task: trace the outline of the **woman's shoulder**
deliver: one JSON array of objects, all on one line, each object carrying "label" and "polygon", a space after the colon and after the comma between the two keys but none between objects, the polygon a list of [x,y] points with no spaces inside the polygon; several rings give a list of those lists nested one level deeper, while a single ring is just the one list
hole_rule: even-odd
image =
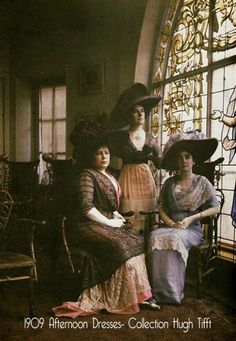
[{"label": "woman's shoulder", "polygon": [[90,168],[86,168],[82,170],[78,177],[79,181],[80,179],[89,178],[94,178],[92,177],[96,176],[96,171],[94,169]]},{"label": "woman's shoulder", "polygon": [[174,183],[176,183],[177,179],[177,176],[174,175],[169,177],[164,181],[163,186],[165,186],[166,187]]},{"label": "woman's shoulder", "polygon": [[203,175],[195,174],[195,179],[198,183],[199,182],[213,186],[209,180],[208,178]]},{"label": "woman's shoulder", "polygon": [[92,168],[86,168],[83,170],[81,174],[86,174],[93,175],[99,173],[97,169],[96,171],[96,169],[91,167]]},{"label": "woman's shoulder", "polygon": [[212,184],[208,178],[202,175],[197,175],[196,173],[195,178],[196,179],[195,182],[196,186],[200,187],[201,188],[203,189],[201,190],[207,191],[213,193],[215,193],[215,189],[213,184]]}]

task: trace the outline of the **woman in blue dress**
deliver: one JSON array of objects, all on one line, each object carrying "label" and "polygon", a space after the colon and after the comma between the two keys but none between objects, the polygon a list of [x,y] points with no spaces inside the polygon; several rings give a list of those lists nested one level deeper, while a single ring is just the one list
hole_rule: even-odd
[{"label": "woman in blue dress", "polygon": [[176,175],[171,177],[166,180],[162,187],[159,199],[159,207],[160,215],[163,225],[152,232],[149,242],[148,267],[153,296],[158,303],[176,304],[180,304],[184,296],[184,290],[185,270],[189,251],[192,246],[197,245],[202,241],[203,237],[200,220],[205,217],[217,214],[219,211],[219,205],[216,197],[214,188],[207,178],[193,173],[193,167],[196,162],[203,162],[210,158],[216,149],[218,143],[215,138],[205,139],[204,136],[196,131],[177,134],[171,137],[165,147],[162,159],[160,163],[160,167],[169,171],[176,171]]}]

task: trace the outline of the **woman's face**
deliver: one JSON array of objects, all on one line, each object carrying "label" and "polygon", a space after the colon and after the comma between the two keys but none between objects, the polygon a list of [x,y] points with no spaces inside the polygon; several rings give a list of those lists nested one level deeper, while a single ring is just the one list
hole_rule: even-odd
[{"label": "woman's face", "polygon": [[134,125],[143,125],[145,122],[145,111],[143,107],[139,105],[135,105],[131,112],[131,124]]},{"label": "woman's face", "polygon": [[96,152],[95,154],[94,163],[95,168],[100,171],[103,170],[104,170],[109,166],[110,160],[110,153],[108,148],[106,147],[100,147]]},{"label": "woman's face", "polygon": [[180,151],[177,157],[177,161],[178,169],[181,171],[188,171],[192,170],[193,167],[195,163],[192,156],[189,152],[185,151]]}]

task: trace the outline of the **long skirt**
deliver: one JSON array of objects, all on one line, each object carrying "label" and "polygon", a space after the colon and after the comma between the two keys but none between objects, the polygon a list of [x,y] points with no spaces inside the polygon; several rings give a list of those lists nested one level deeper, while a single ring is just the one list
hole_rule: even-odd
[{"label": "long skirt", "polygon": [[151,297],[151,291],[146,271],[144,254],[131,258],[118,268],[111,278],[103,283],[94,286],[94,287],[85,289],[79,297],[77,302],[66,302],[62,304],[63,305],[52,309],[56,317],[62,316],[74,318],[78,316],[85,316],[97,314],[104,309],[109,312],[115,314],[133,314],[140,311],[138,304],[146,300]]},{"label": "long skirt", "polygon": [[158,303],[175,304],[180,304],[184,296],[185,265],[185,264],[179,252],[172,250],[161,250],[154,249],[148,259],[148,266],[149,278],[150,284],[152,288],[152,294],[155,299]]},{"label": "long skirt", "polygon": [[91,288],[98,284],[103,283],[111,278],[118,268],[131,258],[144,253],[144,239],[134,230],[127,228],[131,224],[126,224],[124,228],[114,228],[103,226],[91,221],[84,223],[79,223],[77,232],[78,236],[73,246],[76,247],[83,251],[85,256],[81,257],[79,266],[81,275],[81,289]]},{"label": "long skirt", "polygon": [[189,228],[185,230],[165,227],[167,228],[159,228],[152,232],[149,244],[149,251],[147,259],[147,262],[150,284],[152,288],[152,294],[158,303],[176,304],[180,304],[184,296],[185,271],[186,267],[189,249],[194,245],[198,245],[202,239],[202,235],[201,231],[196,230]]},{"label": "long skirt", "polygon": [[145,226],[146,221],[146,217],[139,214],[140,211],[151,211],[157,209],[157,191],[155,182],[149,166],[146,164],[125,164],[122,169],[119,178],[119,183],[121,187],[121,194],[122,192],[120,207],[120,211],[123,212],[134,211],[134,216],[130,219],[136,231],[143,231]]}]

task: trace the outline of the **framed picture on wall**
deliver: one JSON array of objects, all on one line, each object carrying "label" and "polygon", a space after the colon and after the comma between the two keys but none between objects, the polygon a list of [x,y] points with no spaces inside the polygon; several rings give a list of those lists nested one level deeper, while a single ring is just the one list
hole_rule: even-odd
[{"label": "framed picture on wall", "polygon": [[80,93],[83,94],[95,94],[103,92],[104,88],[104,63],[99,62],[99,63],[86,64],[82,64],[80,67]]}]

